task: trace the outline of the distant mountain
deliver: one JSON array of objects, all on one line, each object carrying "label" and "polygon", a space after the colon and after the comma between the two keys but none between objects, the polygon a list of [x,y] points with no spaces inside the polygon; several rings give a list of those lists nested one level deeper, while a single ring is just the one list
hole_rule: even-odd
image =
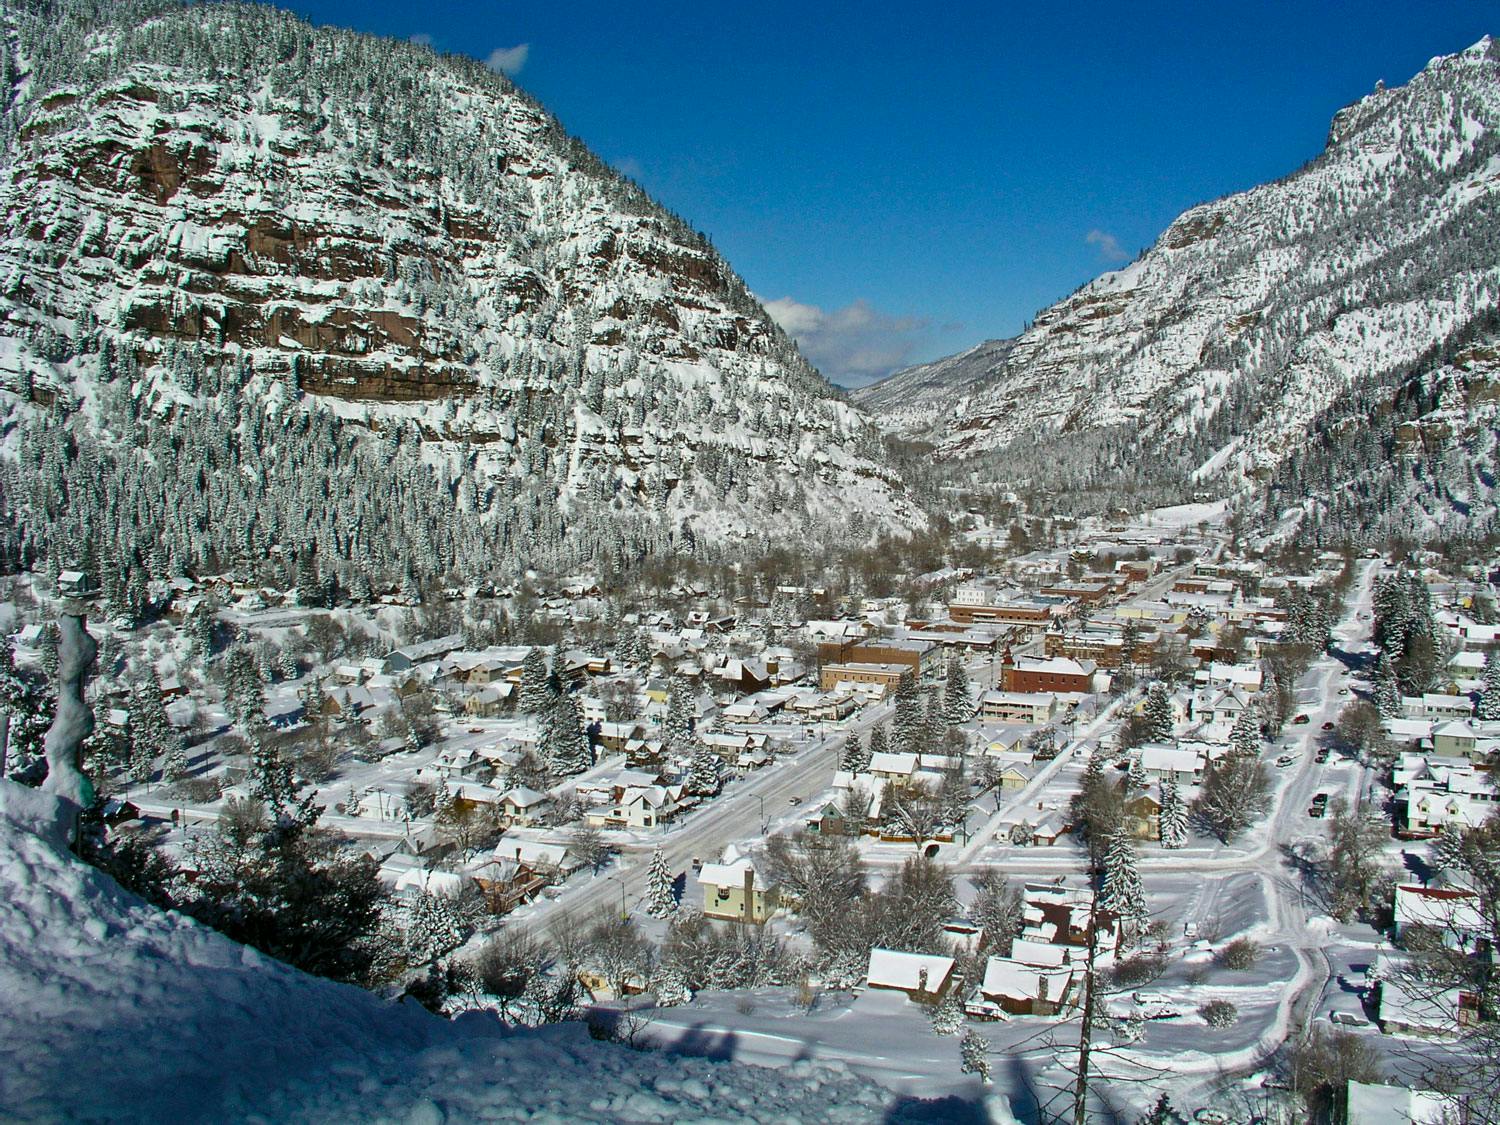
[{"label": "distant mountain", "polygon": [[884,459],[879,433],[812,370],[707,241],[597,159],[505,78],[468,59],[307,23],[268,7],[136,0],[18,0],[5,6],[0,92],[0,424],[5,431],[0,552],[16,563],[91,546],[152,570],[259,563],[278,546],[330,572],[369,570],[378,578],[512,572],[527,566],[624,565],[650,555],[752,546],[783,536],[853,538],[925,521]]},{"label": "distant mountain", "polygon": [[1003,365],[1016,341],[1010,340],[991,340],[956,355],[904,369],[874,384],[853,392],[851,397],[885,431],[901,434],[929,433],[960,417],[974,394],[982,390],[992,371]]},{"label": "distant mountain", "polygon": [[[1472,526],[1492,519],[1493,374],[1500,292],[1500,46],[1488,38],[1459,54],[1434,60],[1405,87],[1377,90],[1335,116],[1324,153],[1288,178],[1187,210],[1135,264],[1102,276],[1039,315],[1020,337],[894,375],[854,396],[889,428],[936,444],[945,458],[981,458],[1040,482],[1072,478],[1098,488],[1125,477],[1201,492],[1251,491],[1276,509],[1303,506],[1353,532],[1430,534],[1456,522]],[[1332,425],[1339,419],[1351,447],[1407,459],[1408,465],[1380,484],[1371,464],[1345,466],[1360,479],[1345,479]],[[1380,505],[1407,501],[1419,509],[1392,520]],[[1440,409],[1442,418],[1424,424],[1423,403]]]}]

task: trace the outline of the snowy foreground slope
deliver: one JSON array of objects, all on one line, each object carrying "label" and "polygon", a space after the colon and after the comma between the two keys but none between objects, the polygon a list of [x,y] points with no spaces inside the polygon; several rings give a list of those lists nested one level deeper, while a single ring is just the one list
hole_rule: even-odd
[{"label": "snowy foreground slope", "polygon": [[[1488,37],[1463,52],[1435,59],[1404,86],[1378,89],[1335,115],[1323,153],[1283,179],[1188,209],[1135,263],[1100,277],[1038,315],[1022,335],[895,375],[853,395],[889,429],[938,444],[941,456],[966,457],[1039,441],[1061,449],[1093,449],[1086,436],[1099,434],[1116,466],[1157,462],[1162,475],[1220,491],[1271,477],[1331,417],[1368,419],[1388,458],[1447,448],[1452,462],[1486,464],[1496,389],[1489,370],[1500,335],[1500,45]],[[1450,411],[1446,425],[1402,427],[1440,406]],[[1464,421],[1478,416],[1487,432],[1476,444]],[[1471,483],[1458,471],[1444,485],[1462,494]]]},{"label": "snowy foreground slope", "polygon": [[866,1121],[883,1119],[896,1096],[835,1067],[801,1064],[779,1071],[625,1049],[591,1041],[579,1024],[507,1034],[486,1017],[449,1024],[414,1006],[389,1004],[355,988],[308,977],[185,919],[150,907],[68,853],[55,830],[54,798],[0,779],[0,1115],[8,1121],[110,1120],[125,1121],[263,1120],[440,1122],[447,1120],[616,1121]]}]

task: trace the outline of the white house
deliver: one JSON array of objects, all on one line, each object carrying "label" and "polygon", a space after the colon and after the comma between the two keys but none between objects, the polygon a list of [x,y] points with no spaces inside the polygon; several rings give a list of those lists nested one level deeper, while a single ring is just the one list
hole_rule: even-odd
[{"label": "white house", "polygon": [[1036,725],[1050,723],[1057,716],[1058,704],[1056,693],[1047,692],[1014,692],[993,691],[984,693],[980,702],[980,714],[983,719],[994,721]]},{"label": "white house", "polygon": [[1195,784],[1201,780],[1206,764],[1204,755],[1196,750],[1160,744],[1145,744],[1138,751],[1143,771],[1153,780],[1162,781],[1170,777],[1179,785]]}]

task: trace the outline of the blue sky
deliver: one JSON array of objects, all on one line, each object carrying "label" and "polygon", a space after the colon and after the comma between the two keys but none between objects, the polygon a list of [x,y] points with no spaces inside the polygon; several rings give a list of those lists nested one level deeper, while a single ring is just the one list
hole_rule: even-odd
[{"label": "blue sky", "polygon": [[1459,50],[1500,29],[1494,2],[1400,3],[971,3],[955,0],[940,5],[763,3],[752,5],[578,0],[414,5],[407,0],[282,0],[313,21],[430,41],[435,48],[492,60],[554,112],[568,129],[708,235],[830,378],[848,385],[1018,330],[1035,312],[1146,246],[1185,207],[1289,173],[1320,151],[1332,113],[1375,85],[1404,83],[1433,56]]}]

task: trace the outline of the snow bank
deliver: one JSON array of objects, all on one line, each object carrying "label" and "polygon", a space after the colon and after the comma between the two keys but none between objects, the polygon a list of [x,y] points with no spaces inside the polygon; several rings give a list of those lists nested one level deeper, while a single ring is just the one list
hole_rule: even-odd
[{"label": "snow bank", "polygon": [[177,915],[149,906],[65,851],[57,828],[59,807],[53,797],[0,780],[0,1103],[7,1121],[103,1120],[120,1121],[198,1120],[403,1121],[486,1120],[672,1122],[743,1120],[865,1121],[883,1119],[895,1095],[833,1068],[806,1067],[789,1072],[654,1053],[638,1053],[592,1041],[578,1024],[510,1034],[485,1016],[447,1023],[412,1005],[390,1004],[358,989],[307,976]]}]

